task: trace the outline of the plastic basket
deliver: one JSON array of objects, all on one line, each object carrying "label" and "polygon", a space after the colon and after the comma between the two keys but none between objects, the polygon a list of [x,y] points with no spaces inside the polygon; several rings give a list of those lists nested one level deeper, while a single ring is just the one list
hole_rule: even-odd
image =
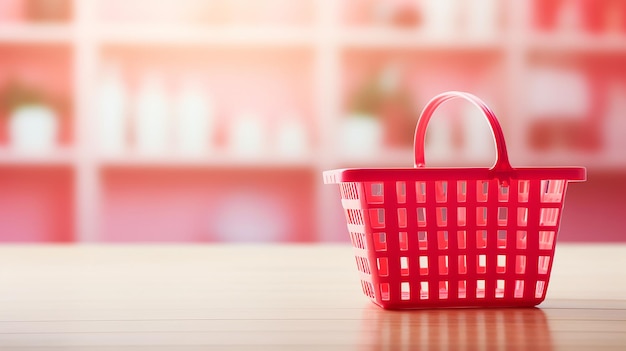
[{"label": "plastic basket", "polygon": [[[568,182],[586,180],[586,169],[581,167],[551,168],[511,168],[503,134],[495,114],[477,96],[462,92],[447,92],[433,98],[425,107],[418,121],[415,136],[415,168],[361,169],[341,169],[323,172],[325,184],[339,184],[341,198],[360,276],[363,292],[381,307],[391,309],[475,306],[535,306],[545,299],[554,257],[555,244]],[[425,168],[424,141],[427,125],[435,109],[445,101],[458,97],[468,100],[482,110],[490,123],[496,146],[496,163],[490,168]]]}]

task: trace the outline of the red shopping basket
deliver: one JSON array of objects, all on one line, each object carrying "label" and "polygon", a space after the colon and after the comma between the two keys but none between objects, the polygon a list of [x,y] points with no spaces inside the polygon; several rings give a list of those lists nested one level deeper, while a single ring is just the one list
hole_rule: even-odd
[{"label": "red shopping basket", "polygon": [[[364,293],[384,309],[469,306],[533,306],[542,302],[545,298],[553,262],[554,251],[567,183],[571,181],[583,181],[586,177],[586,168],[512,168],[509,162],[503,133],[495,115],[477,96],[462,92],[447,92],[433,98],[425,107],[418,121],[415,136],[415,168],[363,169],[338,169],[324,172],[324,182],[338,184]],[[435,109],[444,102],[457,97],[468,100],[481,109],[490,123],[496,144],[497,160],[492,168],[425,168],[424,141],[427,125]]]}]

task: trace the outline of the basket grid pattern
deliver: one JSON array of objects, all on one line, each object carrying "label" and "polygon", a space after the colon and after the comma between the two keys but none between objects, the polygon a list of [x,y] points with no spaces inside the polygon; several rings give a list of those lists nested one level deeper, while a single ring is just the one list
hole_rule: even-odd
[{"label": "basket grid pattern", "polygon": [[505,305],[536,305],[544,299],[551,270],[553,254],[567,180],[548,180],[535,179],[523,180],[513,179],[506,183],[494,180],[448,178],[439,180],[416,180],[412,179],[374,182],[340,182],[340,191],[364,293],[380,305],[399,303],[402,307],[438,305],[480,305],[485,301]]}]

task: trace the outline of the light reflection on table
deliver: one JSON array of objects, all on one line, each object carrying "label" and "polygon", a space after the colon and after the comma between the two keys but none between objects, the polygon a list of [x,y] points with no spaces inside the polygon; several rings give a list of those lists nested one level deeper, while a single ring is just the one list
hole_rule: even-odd
[{"label": "light reflection on table", "polygon": [[410,311],[384,311],[375,306],[364,310],[362,332],[363,341],[370,345],[369,350],[384,350],[388,345],[409,349],[418,349],[441,350],[493,349],[509,350],[513,348],[540,350],[552,350],[552,339],[549,325],[544,311],[538,308],[508,309],[457,309]]}]

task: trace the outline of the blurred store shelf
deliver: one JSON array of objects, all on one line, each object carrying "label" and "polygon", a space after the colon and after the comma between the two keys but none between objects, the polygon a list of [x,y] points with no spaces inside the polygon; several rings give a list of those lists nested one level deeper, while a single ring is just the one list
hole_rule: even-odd
[{"label": "blurred store shelf", "polygon": [[[484,98],[502,122],[513,166],[587,166],[591,177],[611,177],[611,186],[626,176],[626,118],[626,65],[626,1],[553,1],[443,0],[439,1],[215,0],[65,0],[45,1],[9,0],[0,9],[0,157],[1,214],[11,222],[0,222],[0,241],[20,241],[20,230],[24,231],[23,241],[140,241],[228,241],[231,234],[241,241],[347,241],[342,211],[329,201],[332,190],[322,184],[321,171],[332,168],[413,167],[412,138],[418,112],[430,97],[445,90],[468,90]],[[427,166],[490,167],[495,159],[490,133],[479,124],[463,120],[472,116],[467,106],[451,103],[440,110],[429,126],[426,149]],[[48,154],[16,153],[10,144],[8,125],[14,110],[37,101],[55,109],[59,124],[58,148]],[[282,228],[281,237],[249,238],[244,221],[230,231],[228,225],[240,207],[270,227]],[[566,218],[565,229],[580,230],[579,215],[590,205],[600,214],[606,206],[598,195],[589,203],[574,205],[580,211]],[[579,201],[603,186],[599,181],[582,184]],[[119,152],[106,157],[101,145]],[[302,221],[307,230],[299,231],[296,221]],[[153,152],[148,154],[135,151],[143,147]],[[580,232],[563,237],[585,237]],[[13,206],[21,200],[29,206]]]},{"label": "blurred store shelf", "polygon": [[103,27],[97,30],[96,38],[103,44],[111,45],[120,44],[128,44],[147,45],[151,44],[168,45],[202,45],[235,46],[242,45],[279,47],[284,46],[288,47],[312,45],[315,38],[314,32],[310,29],[291,28],[291,27],[282,28],[268,27],[264,28],[246,27],[237,27],[229,26],[208,28],[204,26],[197,27],[162,25],[121,24],[113,26]]},{"label": "blurred store shelf", "polygon": [[63,166],[68,166],[73,167],[77,161],[77,157],[73,149],[67,148],[61,148],[53,151],[35,152],[21,152],[10,149],[3,146],[0,150],[0,166]]},{"label": "blurred store shelf", "polygon": [[506,37],[500,33],[496,33],[492,36],[486,37],[476,37],[457,35],[450,37],[440,37],[417,31],[403,29],[385,28],[344,28],[340,32],[338,41],[342,47],[353,48],[390,49],[438,50],[457,51],[488,51],[503,50],[506,44]]},{"label": "blurred store shelf", "polygon": [[220,153],[195,156],[175,155],[176,154],[151,156],[128,153],[122,156],[106,156],[100,157],[97,163],[103,167],[121,167],[125,168],[144,167],[174,168],[196,168],[219,169],[311,169],[316,167],[316,161],[313,155],[301,156],[296,158],[267,155],[258,155],[250,157]]},{"label": "blurred store shelf", "polygon": [[76,29],[71,25],[62,23],[54,23],[48,24],[40,23],[36,24],[20,23],[0,23],[0,44],[44,44],[51,43],[58,44],[60,43],[71,44]]},{"label": "blurred store shelf", "polygon": [[536,34],[528,37],[529,49],[533,51],[539,51],[559,53],[575,53],[595,55],[621,55],[626,54],[626,39],[624,34],[608,34],[602,35],[586,34]]}]

